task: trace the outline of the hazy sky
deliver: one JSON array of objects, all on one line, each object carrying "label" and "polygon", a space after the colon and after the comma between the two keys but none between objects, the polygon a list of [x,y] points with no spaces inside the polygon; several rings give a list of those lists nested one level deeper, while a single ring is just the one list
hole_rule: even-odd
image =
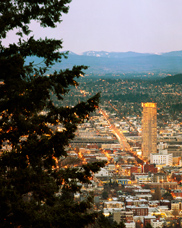
[{"label": "hazy sky", "polygon": [[[54,29],[48,29],[44,30],[39,28],[35,23],[32,26],[36,34],[36,38],[45,36],[63,39],[64,50],[69,50],[79,54],[83,52],[92,50],[97,51],[105,51],[126,52],[128,51],[156,53],[182,50],[182,0],[71,0],[69,13],[62,16],[63,22]],[[6,41],[12,41],[13,37],[10,33]]]}]

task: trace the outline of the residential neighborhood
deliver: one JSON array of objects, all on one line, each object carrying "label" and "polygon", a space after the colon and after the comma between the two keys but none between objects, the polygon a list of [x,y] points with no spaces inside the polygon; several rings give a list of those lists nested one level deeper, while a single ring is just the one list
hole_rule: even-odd
[{"label": "residential neighborhood", "polygon": [[[96,211],[102,211],[105,216],[118,223],[124,221],[126,228],[144,227],[148,222],[153,227],[182,227],[182,183],[182,171],[181,156],[175,156],[179,153],[182,153],[182,126],[179,124],[173,124],[171,128],[168,126],[168,132],[173,131],[175,136],[164,137],[164,131],[157,129],[157,149],[155,154],[151,153],[148,161],[136,158],[142,158],[142,133],[134,136],[128,131],[131,129],[127,121],[118,118],[116,114],[107,112],[108,116],[104,116],[102,112],[98,110],[91,118],[91,120],[81,125],[78,130],[75,138],[71,143],[68,152],[71,157],[75,159],[79,157],[79,161],[73,165],[98,161],[106,161],[105,167],[98,172],[94,174],[90,184],[82,186],[82,194],[76,195],[77,200],[83,200],[85,194],[93,192],[94,198],[94,206]],[[142,122],[136,121],[136,118],[132,117],[127,119],[134,124],[137,129],[142,129]],[[123,141],[119,140],[112,126],[113,123],[122,133]]]}]

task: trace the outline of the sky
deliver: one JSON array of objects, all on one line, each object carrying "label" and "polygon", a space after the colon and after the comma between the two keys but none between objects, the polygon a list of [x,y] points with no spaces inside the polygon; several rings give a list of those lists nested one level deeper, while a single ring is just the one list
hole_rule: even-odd
[{"label": "sky", "polygon": [[[41,29],[36,23],[32,23],[31,28],[34,32],[36,38],[43,37],[55,38],[63,40],[63,50],[68,50],[80,54],[86,51],[97,51],[120,52],[126,52],[130,51],[144,53],[159,53],[182,50],[182,15],[181,11],[182,7],[182,0],[72,0],[68,14],[63,15],[62,19],[62,23],[58,25],[56,29]],[[11,42],[16,39],[12,33],[9,33],[5,43]]]}]

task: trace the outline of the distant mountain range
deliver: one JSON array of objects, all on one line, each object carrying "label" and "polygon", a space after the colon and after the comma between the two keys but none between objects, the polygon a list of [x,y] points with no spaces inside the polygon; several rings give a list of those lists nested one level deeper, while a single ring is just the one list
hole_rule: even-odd
[{"label": "distant mountain range", "polygon": [[[106,74],[121,74],[132,73],[130,74],[137,73],[162,73],[177,74],[182,72],[182,51],[177,51],[159,54],[142,53],[130,52],[116,52],[94,51],[89,51],[79,55],[72,52],[69,52],[67,59],[62,59],[62,63],[56,63],[52,68],[50,72],[61,69],[70,68],[75,65],[85,65],[89,67],[86,73],[99,74],[103,75]],[[35,57],[29,57],[25,62],[33,61],[36,63],[40,62],[41,60]]]}]

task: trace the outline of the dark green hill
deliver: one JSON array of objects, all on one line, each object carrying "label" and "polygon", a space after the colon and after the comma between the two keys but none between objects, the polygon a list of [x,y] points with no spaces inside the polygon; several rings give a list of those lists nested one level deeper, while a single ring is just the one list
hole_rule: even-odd
[{"label": "dark green hill", "polygon": [[162,79],[161,78],[161,82],[162,82],[170,84],[177,83],[182,84],[182,74],[178,74],[173,76],[168,76]]}]

